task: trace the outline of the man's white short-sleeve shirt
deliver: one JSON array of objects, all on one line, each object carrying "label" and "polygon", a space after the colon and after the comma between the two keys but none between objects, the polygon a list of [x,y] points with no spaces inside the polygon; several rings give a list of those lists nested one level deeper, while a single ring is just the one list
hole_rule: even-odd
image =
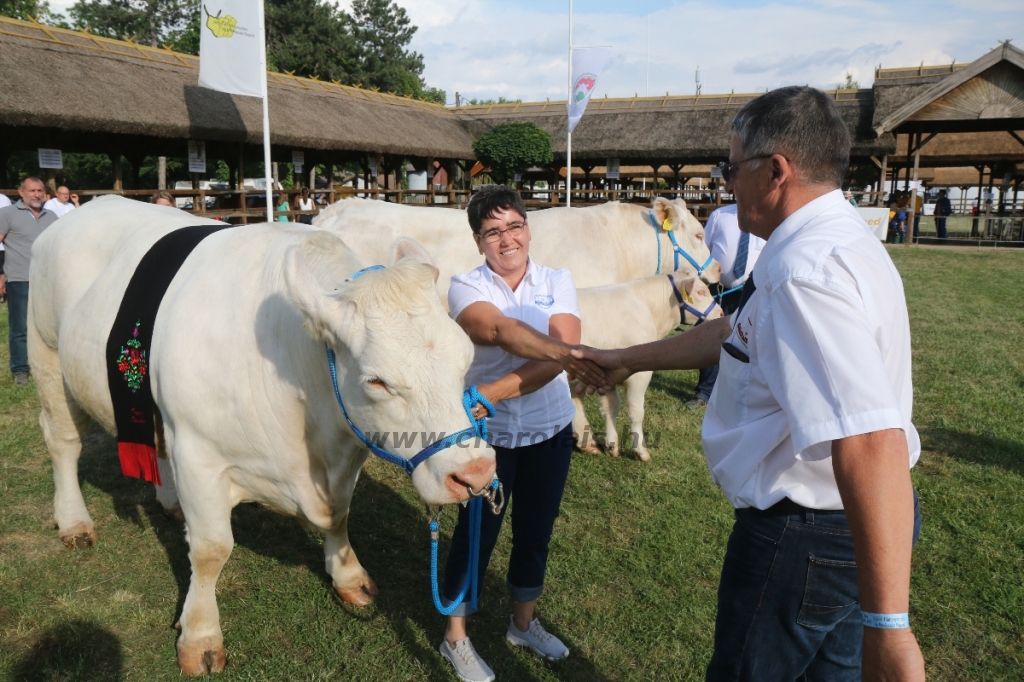
[{"label": "man's white short-sleeve shirt", "polygon": [[742,234],[738,224],[736,204],[732,204],[715,210],[709,217],[705,229],[705,239],[713,257],[721,265],[721,284],[728,289],[742,285],[752,271],[766,242],[761,238],[754,235],[749,236],[747,261],[743,274],[738,277],[733,273]]},{"label": "man's white short-sleeve shirt", "polygon": [[712,476],[734,506],[766,509],[786,497],[806,507],[825,510],[843,508],[832,467],[831,442],[836,439],[887,429],[902,429],[906,434],[911,467],[920,455],[920,439],[911,421],[912,399],[910,331],[902,281],[884,247],[838,189],[812,201],[788,217],[770,236],[752,273],[756,290],[744,307],[732,316],[733,332],[727,341],[750,357],[746,363],[722,351],[718,379],[708,405],[702,429],[704,450]]},{"label": "man's white short-sleeve shirt", "polygon": [[[485,264],[467,274],[459,274],[452,277],[448,298],[451,317],[455,320],[470,304],[482,301],[492,303],[505,315],[524,322],[543,334],[549,334],[549,317],[558,314],[570,314],[580,318],[576,290],[569,271],[565,269],[555,270],[535,264],[531,258],[525,277],[515,291],[496,273]],[[544,441],[552,437],[571,422],[575,413],[566,376],[564,371],[544,386],[530,394],[502,401],[496,405],[496,414],[488,420],[489,443],[503,447],[516,447]],[[466,377],[466,386],[492,382],[514,371],[528,361],[511,354],[496,346],[476,346],[473,361]]]},{"label": "man's white short-sleeve shirt", "polygon": [[62,217],[76,208],[73,202],[61,203],[57,198],[52,198],[45,202],[43,208],[50,211],[55,214],[58,218]]}]

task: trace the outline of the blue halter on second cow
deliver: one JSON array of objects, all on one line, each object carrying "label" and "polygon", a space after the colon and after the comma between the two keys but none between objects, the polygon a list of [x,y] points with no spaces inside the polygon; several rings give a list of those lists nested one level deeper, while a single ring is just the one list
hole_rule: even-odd
[{"label": "blue halter on second cow", "polygon": [[698,323],[703,322],[715,307],[718,304],[713,300],[706,310],[702,311],[692,305],[691,300],[686,296],[685,291],[681,292],[675,281],[673,276],[669,273],[668,278],[671,284],[680,309],[681,324],[685,318],[683,312],[690,312],[698,318]]},{"label": "blue halter on second cow", "polygon": [[[679,257],[682,256],[696,269],[699,277],[711,265],[713,258],[710,254],[702,266],[693,257],[680,247],[677,241],[673,230],[667,229],[668,236],[673,247],[674,257],[674,266],[673,271],[678,271],[680,262]],[[652,209],[648,213],[655,230],[656,240],[658,249],[656,275],[661,275],[662,246],[661,245],[660,236],[663,226],[659,225]]]},{"label": "blue halter on second cow", "polygon": [[[479,402],[487,411],[487,417],[494,415],[495,408],[479,391],[476,386],[470,386],[463,394],[463,406],[472,425],[456,433],[450,434],[425,447],[412,458],[406,459],[380,446],[367,437],[350,418],[344,405],[338,385],[335,355],[333,350],[328,344],[326,351],[334,393],[343,416],[351,431],[372,453],[385,461],[400,467],[411,477],[416,467],[432,456],[454,445],[461,446],[473,438],[487,439],[486,417],[478,419],[473,416],[472,409]],[[477,607],[479,542],[483,498],[487,499],[494,514],[500,514],[505,500],[501,484],[496,476],[487,487],[478,492],[467,486],[471,498],[469,502],[469,569],[459,595],[447,608],[441,604],[438,586],[438,570],[439,514],[430,520],[431,546],[431,571],[432,595],[436,609],[443,615],[448,615],[461,604],[468,591],[473,609]],[[362,269],[353,274],[350,280],[356,279],[369,271],[385,269],[383,265],[374,265]]]}]

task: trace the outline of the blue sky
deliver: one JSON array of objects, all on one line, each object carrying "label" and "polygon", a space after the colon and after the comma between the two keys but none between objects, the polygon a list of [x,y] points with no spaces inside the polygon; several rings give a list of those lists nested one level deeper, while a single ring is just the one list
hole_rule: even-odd
[{"label": "blue sky", "polygon": [[[634,95],[693,94],[696,68],[700,67],[703,93],[754,92],[794,83],[834,88],[849,71],[863,88],[872,85],[873,68],[972,61],[1008,37],[1024,48],[1024,0],[906,0],[883,2],[868,0],[704,0],[574,0],[574,44],[612,46],[609,63],[598,84],[596,96],[629,97]],[[568,0],[398,0],[419,28],[411,46],[425,57],[427,84],[446,90],[451,104],[457,90],[465,99],[507,97],[528,100],[565,99],[568,28]],[[50,0],[54,10],[65,10],[74,0]],[[648,78],[648,15],[650,19],[650,57]],[[343,8],[351,0],[336,0]]]}]

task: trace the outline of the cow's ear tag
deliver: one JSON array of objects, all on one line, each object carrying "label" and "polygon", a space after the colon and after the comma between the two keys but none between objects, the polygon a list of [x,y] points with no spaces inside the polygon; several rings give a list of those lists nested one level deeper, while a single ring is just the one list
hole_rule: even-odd
[{"label": "cow's ear tag", "polygon": [[661,227],[664,231],[668,232],[672,231],[672,222],[671,218],[666,218],[662,223]]}]

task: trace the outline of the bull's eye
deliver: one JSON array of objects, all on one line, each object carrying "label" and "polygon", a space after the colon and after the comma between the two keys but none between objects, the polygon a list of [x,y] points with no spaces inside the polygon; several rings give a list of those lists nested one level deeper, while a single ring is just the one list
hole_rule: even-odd
[{"label": "bull's eye", "polygon": [[704,233],[702,232],[695,234],[697,240],[702,241],[704,240]]},{"label": "bull's eye", "polygon": [[388,390],[387,384],[379,378],[374,376],[369,376],[364,379],[364,383],[368,386],[384,390]]}]

